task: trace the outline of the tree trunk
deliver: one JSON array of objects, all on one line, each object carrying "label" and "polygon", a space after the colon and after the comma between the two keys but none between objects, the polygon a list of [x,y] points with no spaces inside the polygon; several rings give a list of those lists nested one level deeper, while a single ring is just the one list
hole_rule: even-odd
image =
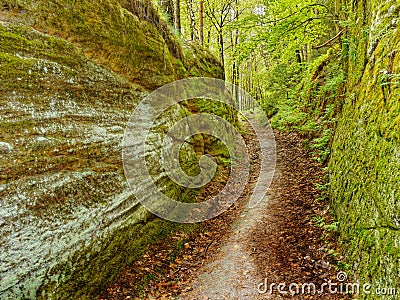
[{"label": "tree trunk", "polygon": [[180,4],[180,0],[175,0],[174,3],[174,26],[176,30],[177,30],[180,35],[181,33],[181,17]]},{"label": "tree trunk", "polygon": [[300,50],[296,50],[296,54],[297,62],[300,63],[302,62],[301,54]]},{"label": "tree trunk", "polygon": [[204,12],[203,7],[203,0],[200,0],[199,5],[199,29],[200,39],[200,43],[203,47],[204,43],[204,32],[203,15]]},{"label": "tree trunk", "polygon": [[171,0],[160,0],[160,5],[162,12],[166,15],[167,21],[172,27],[174,24],[174,12]]},{"label": "tree trunk", "polygon": [[222,63],[223,69],[225,71],[224,54],[224,42],[222,29],[221,29],[218,35],[219,46],[221,63]]},{"label": "tree trunk", "polygon": [[193,41],[197,39],[198,37],[196,25],[196,21],[195,16],[193,9],[193,0],[187,0],[187,5],[189,22],[190,26],[190,32],[191,40]]}]

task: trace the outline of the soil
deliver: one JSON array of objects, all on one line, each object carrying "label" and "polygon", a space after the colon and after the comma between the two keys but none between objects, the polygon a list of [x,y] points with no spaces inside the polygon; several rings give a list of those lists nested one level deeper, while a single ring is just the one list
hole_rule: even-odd
[{"label": "soil", "polygon": [[[329,292],[328,285],[321,294],[321,284],[329,282],[341,284],[337,279],[338,269],[338,261],[343,258],[337,253],[339,248],[336,234],[317,225],[315,220],[319,220],[319,224],[332,224],[327,201],[316,201],[322,192],[316,189],[316,183],[323,184],[325,174],[321,165],[312,159],[303,146],[303,139],[295,134],[287,134],[275,131],[275,139],[277,146],[277,166],[272,184],[263,200],[255,208],[249,208],[248,203],[260,170],[260,146],[252,129],[247,127],[248,134],[244,136],[249,151],[251,162],[251,175],[244,192],[237,202],[221,215],[200,225],[193,230],[177,232],[168,238],[150,247],[144,256],[121,273],[120,277],[102,292],[98,299],[275,299],[287,298],[296,299],[348,299],[347,295]],[[303,293],[302,283],[313,283],[316,287],[316,294],[306,288]],[[214,189],[208,188],[198,197],[204,199],[211,195]],[[277,291],[280,283],[286,283],[281,292]],[[261,137],[262,144],[267,141],[272,137]],[[293,294],[288,293],[291,282]],[[221,182],[215,182],[220,190]]]}]

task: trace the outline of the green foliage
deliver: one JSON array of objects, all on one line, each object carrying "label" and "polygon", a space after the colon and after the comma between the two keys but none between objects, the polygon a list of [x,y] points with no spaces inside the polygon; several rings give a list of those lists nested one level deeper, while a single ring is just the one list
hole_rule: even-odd
[{"label": "green foliage", "polygon": [[306,119],[307,115],[307,114],[303,112],[299,109],[296,107],[291,106],[288,102],[278,107],[279,111],[277,116],[271,120],[271,123],[272,127],[278,129],[282,131],[284,130],[288,131],[293,130],[296,125],[301,123]]},{"label": "green foliage", "polygon": [[317,215],[313,217],[313,220],[316,226],[324,228],[325,231],[329,232],[333,231],[337,231],[339,223],[337,222],[333,222],[330,224],[326,224],[326,221],[324,217],[319,215]]},{"label": "green foliage", "polygon": [[323,227],[325,225],[325,221],[324,217],[317,215],[318,216],[314,216],[313,219],[316,225],[316,226],[321,227]]},{"label": "green foliage", "polygon": [[281,109],[285,110],[285,105],[287,104],[292,105],[292,103],[287,103],[292,95],[292,91],[295,86],[300,79],[299,74],[301,74],[301,70],[297,64],[277,64],[267,69],[262,72],[263,78],[263,87],[265,91],[261,100],[261,105],[266,112],[268,117],[271,117],[277,114]]},{"label": "green foliage", "polygon": [[326,191],[328,189],[329,185],[329,183],[319,184],[321,183],[314,183],[315,188],[319,191]]},{"label": "green foliage", "polygon": [[233,162],[231,158],[226,158],[223,157],[219,158],[219,159],[222,164],[222,165],[226,167],[231,165]]},{"label": "green foliage", "polygon": [[321,136],[316,138],[312,140],[311,147],[312,150],[315,150],[311,153],[313,154],[315,159],[320,162],[325,162],[328,157],[330,153],[329,145],[332,138],[333,130],[334,129],[329,128],[324,130]]},{"label": "green foliage", "polygon": [[298,128],[300,132],[313,133],[314,133],[320,130],[321,127],[315,120],[311,119],[307,119],[305,123]]},{"label": "green foliage", "polygon": [[332,258],[336,258],[339,254],[334,250],[332,249],[328,249],[327,251],[327,255],[331,256]]},{"label": "green foliage", "polygon": [[174,261],[180,256],[184,249],[185,244],[187,243],[187,239],[184,238],[177,241],[174,247],[174,250],[170,253],[170,257],[172,261]]},{"label": "green foliage", "polygon": [[331,231],[335,231],[335,233],[338,229],[338,224],[340,223],[336,222],[333,222],[333,223],[325,225],[324,228],[326,230],[329,232]]},{"label": "green foliage", "polygon": [[278,1],[268,0],[264,0],[261,6],[258,2],[258,7],[261,7],[263,12],[250,14],[237,23],[236,25],[246,29],[251,33],[249,40],[242,44],[240,48],[240,58],[244,59],[259,47],[260,43],[262,43],[269,55],[274,59],[281,61],[292,61],[294,57],[294,53],[302,47],[308,44],[314,45],[319,43],[322,37],[326,35],[327,28],[323,21],[326,18],[332,17],[331,13],[325,5],[315,3],[315,1],[285,0]]},{"label": "green foliage", "polygon": [[347,271],[351,269],[351,265],[349,265],[349,264],[342,261],[338,261],[337,264],[340,270],[343,271]]},{"label": "green foliage", "polygon": [[314,183],[315,189],[320,192],[320,196],[315,199],[317,201],[326,201],[329,197],[328,188],[329,190],[329,182],[327,178],[324,178],[324,183],[317,183],[319,182]]}]

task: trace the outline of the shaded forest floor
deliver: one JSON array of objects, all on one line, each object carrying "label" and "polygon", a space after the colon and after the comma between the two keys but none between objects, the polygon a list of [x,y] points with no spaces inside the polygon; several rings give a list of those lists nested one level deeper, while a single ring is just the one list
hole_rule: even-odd
[{"label": "shaded forest floor", "polygon": [[[251,129],[245,137],[251,160],[251,177],[245,191],[237,202],[227,211],[218,217],[198,225],[194,230],[179,232],[150,247],[142,258],[122,272],[118,279],[103,291],[98,299],[251,299],[279,299],[283,298],[300,299],[347,299],[348,296],[330,293],[327,286],[322,294],[313,295],[307,291],[302,294],[301,284],[314,283],[318,293],[323,282],[340,283],[336,277],[339,271],[337,265],[341,258],[337,251],[338,247],[336,234],[316,225],[330,224],[329,207],[326,202],[316,201],[321,192],[316,188],[316,184],[323,184],[324,172],[320,164],[312,160],[310,156],[304,148],[302,139],[295,134],[274,133],[277,146],[277,165],[273,182],[262,204],[257,209],[249,210],[247,206],[254,184],[257,180],[259,171],[259,146]],[[277,287],[278,283],[286,283],[286,292],[290,283],[295,283],[300,286],[300,292],[296,295],[278,293]],[[214,189],[208,189],[199,197],[205,197],[204,193],[212,193]],[[271,283],[276,283],[271,294],[269,289]],[[220,183],[216,183],[216,190],[221,188]]]}]

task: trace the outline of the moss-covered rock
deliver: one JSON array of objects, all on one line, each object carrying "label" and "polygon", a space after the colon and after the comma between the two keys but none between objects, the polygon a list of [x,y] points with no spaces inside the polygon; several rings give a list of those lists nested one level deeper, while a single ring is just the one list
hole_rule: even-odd
[{"label": "moss-covered rock", "polygon": [[396,1],[363,0],[355,1],[336,0],[326,2],[337,9],[336,14],[346,21],[341,24],[347,27],[340,41],[325,54],[316,59],[310,66],[298,88],[292,97],[273,119],[271,123],[280,128],[293,128],[312,138],[317,137],[309,145],[322,161],[329,158],[331,204],[338,219],[340,236],[347,261],[351,264],[355,282],[368,283],[372,285],[371,294],[360,293],[359,298],[378,299],[376,288],[397,288],[397,295],[384,295],[381,299],[398,299],[400,288],[400,116],[400,3]]},{"label": "moss-covered rock", "polygon": [[132,11],[126,9],[116,0],[109,1],[103,0],[99,1],[87,0],[77,2],[61,0],[53,1],[22,1],[12,0],[3,2],[2,15],[3,20],[15,22],[22,22],[50,35],[62,37],[81,48],[90,60],[107,67],[119,74],[123,75],[131,81],[139,83],[146,88],[153,89],[169,82],[183,77],[185,73],[181,61],[183,57],[181,47],[172,34],[167,25],[162,23],[150,3],[147,2],[141,6],[147,5],[149,16],[142,14],[140,7],[132,7]]},{"label": "moss-covered rock", "polygon": [[[331,191],[333,203],[340,222],[341,239],[343,240],[349,261],[354,262],[354,270],[363,282],[371,283],[375,286],[390,287],[400,289],[400,233],[400,208],[399,204],[400,194],[400,74],[400,28],[399,19],[400,5],[391,1],[356,1],[353,7],[355,13],[354,24],[348,37],[350,41],[346,100],[334,139],[330,164],[331,174]],[[376,299],[376,295],[364,296],[368,299]],[[384,299],[398,299],[388,296]]]},{"label": "moss-covered rock", "polygon": [[[192,67],[183,54],[181,46],[148,2],[135,2],[138,6],[129,8],[124,1],[2,1],[0,16],[0,109],[0,151],[1,163],[0,184],[0,299],[89,299],[116,276],[122,268],[140,256],[149,244],[177,229],[179,225],[153,217],[132,197],[124,177],[121,155],[121,144],[126,121],[136,105],[150,90],[170,81],[187,76]],[[154,164],[153,170],[161,187],[171,196],[182,201],[194,201],[197,191],[180,187],[168,180],[158,164]],[[188,172],[197,169],[197,153],[215,148],[202,139],[184,147],[183,159]],[[159,119],[155,127],[160,129],[156,134],[162,134],[176,121],[190,113],[188,106],[177,106]],[[203,63],[203,56],[209,60],[197,75],[223,77],[218,65],[210,72],[212,61],[207,53],[197,53],[198,63]],[[154,149],[146,154],[150,159],[158,154],[160,149]]]},{"label": "moss-covered rock", "polygon": [[183,50],[185,54],[184,64],[186,69],[190,76],[195,77],[209,77],[221,79],[224,79],[224,72],[222,64],[212,55],[206,50],[201,47],[202,46],[195,44],[197,43],[187,41],[184,45]]}]

